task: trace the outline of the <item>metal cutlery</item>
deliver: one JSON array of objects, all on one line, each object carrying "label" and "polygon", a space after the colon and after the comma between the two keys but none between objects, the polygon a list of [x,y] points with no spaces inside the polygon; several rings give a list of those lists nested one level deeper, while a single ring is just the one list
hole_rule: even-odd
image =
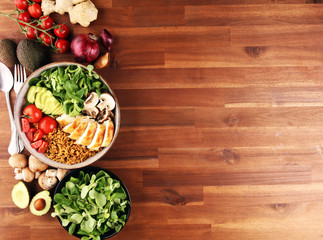
[{"label": "metal cutlery", "polygon": [[12,131],[10,143],[8,149],[9,154],[12,155],[19,152],[20,150],[17,137],[16,130],[15,122],[13,116],[10,101],[9,93],[13,86],[13,76],[11,72],[7,66],[0,62],[0,90],[4,92],[5,94],[7,105],[11,126],[11,133]]},{"label": "metal cutlery", "polygon": [[[26,75],[26,71],[24,67],[18,64],[15,64],[14,69],[14,90],[17,96],[19,92],[25,81],[27,77]],[[15,134],[16,133],[19,146],[19,152],[23,151],[24,147],[24,145],[20,137],[19,136],[18,132],[16,130]]]}]

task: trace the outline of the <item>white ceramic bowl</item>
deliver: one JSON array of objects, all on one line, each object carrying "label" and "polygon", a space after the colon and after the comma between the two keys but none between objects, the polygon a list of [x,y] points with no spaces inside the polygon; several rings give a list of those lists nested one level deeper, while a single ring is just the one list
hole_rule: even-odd
[{"label": "white ceramic bowl", "polygon": [[115,127],[114,134],[113,138],[109,146],[104,148],[95,155],[91,157],[80,163],[69,165],[64,163],[60,163],[50,159],[43,154],[42,153],[38,153],[35,149],[31,147],[31,144],[22,130],[21,123],[21,119],[22,113],[26,103],[26,95],[28,91],[29,87],[28,83],[32,78],[39,77],[41,73],[49,69],[60,66],[63,67],[71,65],[78,65],[86,69],[86,66],[77,63],[69,62],[56,62],[44,66],[40,68],[34,72],[28,77],[16,98],[16,101],[14,109],[14,114],[17,130],[19,134],[25,145],[25,148],[34,156],[46,164],[53,167],[57,168],[70,169],[74,169],[84,167],[93,163],[105,155],[109,150],[112,146],[116,139],[119,131],[120,125],[120,107],[117,98],[115,94],[104,79],[100,76],[100,81],[107,85],[109,89],[109,93],[114,97],[116,103],[114,123]]}]

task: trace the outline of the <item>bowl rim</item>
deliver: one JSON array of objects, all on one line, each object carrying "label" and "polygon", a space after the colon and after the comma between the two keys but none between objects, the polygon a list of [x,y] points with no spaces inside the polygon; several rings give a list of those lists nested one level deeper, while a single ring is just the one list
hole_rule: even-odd
[{"label": "bowl rim", "polygon": [[[66,169],[75,169],[87,166],[93,163],[101,158],[108,152],[115,142],[117,138],[119,132],[121,119],[120,112],[120,107],[119,102],[115,93],[104,78],[94,70],[92,71],[100,76],[99,80],[103,83],[109,88],[109,92],[113,97],[116,103],[115,111],[114,130],[114,135],[110,145],[104,148],[96,154],[82,162],[70,165],[52,160],[43,154],[38,152],[32,148],[29,141],[26,136],[22,131],[21,126],[21,117],[22,107],[25,102],[25,97],[27,93],[29,88],[28,83],[31,79],[40,75],[43,71],[48,70],[55,67],[75,65],[79,66],[86,70],[87,66],[79,63],[65,61],[55,62],[47,64],[39,68],[30,74],[25,81],[18,94],[14,105],[14,115],[16,128],[19,135],[23,142],[25,147],[29,152],[30,154],[34,156],[42,162],[52,167]],[[23,90],[25,90],[25,93],[23,99],[21,95]],[[21,103],[20,109],[17,102]],[[22,101],[17,101],[22,98]]]},{"label": "bowl rim", "polygon": [[[115,235],[121,231],[123,229],[127,222],[130,216],[131,210],[131,197],[129,192],[126,186],[122,180],[115,174],[109,170],[106,169],[101,167],[95,166],[87,166],[82,168],[76,169],[74,169],[67,173],[63,178],[57,185],[54,192],[52,203],[52,208],[55,204],[55,202],[54,198],[55,194],[61,191],[62,187],[64,187],[66,182],[71,176],[76,177],[74,176],[78,176],[79,172],[82,171],[85,173],[96,173],[102,170],[109,174],[112,178],[118,180],[123,188],[126,194],[129,201],[129,206],[127,206],[126,211],[126,216],[125,225],[121,228],[119,232],[113,231],[111,230],[100,236],[102,240],[103,239],[106,239],[111,237]],[[62,226],[62,222],[57,215],[56,217],[63,228],[68,232],[68,228],[70,224],[69,223],[66,227]],[[80,238],[83,236],[75,233],[73,236]]]}]

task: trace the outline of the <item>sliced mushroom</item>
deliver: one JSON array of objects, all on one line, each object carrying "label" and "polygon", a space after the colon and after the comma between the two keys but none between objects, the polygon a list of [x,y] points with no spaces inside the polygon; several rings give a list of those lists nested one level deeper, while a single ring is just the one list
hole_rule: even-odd
[{"label": "sliced mushroom", "polygon": [[45,190],[49,190],[53,188],[56,184],[57,183],[57,179],[58,178],[54,177],[49,176],[51,177],[46,176],[46,173],[44,172],[39,176],[38,181],[38,183],[41,188]]},{"label": "sliced mushroom", "polygon": [[88,108],[86,107],[82,110],[82,114],[83,113],[91,118],[94,118],[95,119],[99,113],[99,111],[97,107]]},{"label": "sliced mushroom", "polygon": [[15,179],[18,180],[24,180],[26,182],[32,182],[35,176],[35,174],[28,168],[30,167],[25,167],[27,168],[22,169],[21,173],[16,173],[15,175]]},{"label": "sliced mushroom", "polygon": [[91,93],[87,99],[85,100],[84,104],[84,108],[90,109],[94,107],[98,104],[99,100],[99,98],[96,92],[91,92]]},{"label": "sliced mushroom", "polygon": [[106,108],[107,108],[108,111],[112,111],[115,107],[116,103],[114,99],[110,94],[106,93],[102,93],[100,97],[100,102],[97,106],[99,109],[101,111]]},{"label": "sliced mushroom", "polygon": [[106,108],[104,108],[98,115],[96,120],[97,120],[98,123],[102,123],[104,122],[113,116],[113,113]]}]

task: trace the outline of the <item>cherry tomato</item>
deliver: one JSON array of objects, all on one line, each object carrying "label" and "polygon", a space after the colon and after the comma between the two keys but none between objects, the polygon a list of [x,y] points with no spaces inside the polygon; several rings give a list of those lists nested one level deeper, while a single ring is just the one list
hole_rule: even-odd
[{"label": "cherry tomato", "polygon": [[58,51],[58,53],[65,53],[69,50],[70,46],[70,42],[68,40],[64,39],[58,39],[55,44],[56,47]]},{"label": "cherry tomato", "polygon": [[30,124],[28,119],[27,118],[23,118],[21,119],[22,123],[22,131],[26,133],[27,132],[30,130]]},{"label": "cherry tomato", "polygon": [[28,6],[28,11],[31,17],[34,17],[32,18],[37,19],[41,17],[42,15],[42,10],[40,4],[36,3],[34,3]]},{"label": "cherry tomato", "polygon": [[52,28],[55,22],[54,21],[51,17],[47,16],[44,16],[40,17],[40,19],[41,21],[39,25],[41,29],[48,29]]},{"label": "cherry tomato", "polygon": [[42,130],[41,129],[37,129],[34,134],[33,137],[33,141],[37,141],[41,139],[42,139],[42,138],[44,134]]},{"label": "cherry tomato", "polygon": [[35,149],[37,149],[41,146],[44,141],[45,140],[41,139],[37,141],[36,141],[32,143],[31,142],[31,147]]},{"label": "cherry tomato", "polygon": [[21,22],[29,23],[31,21],[31,17],[27,11],[22,11],[24,12],[19,13],[17,19],[21,21],[23,21],[18,23],[22,26],[27,26],[23,23]]},{"label": "cherry tomato", "polygon": [[48,143],[45,141],[43,141],[40,147],[39,147],[37,152],[39,153],[43,153],[47,151],[48,147]]},{"label": "cherry tomato", "polygon": [[31,0],[34,2],[41,3],[43,1],[41,0]]},{"label": "cherry tomato", "polygon": [[[28,26],[27,26],[26,30],[26,34],[27,38],[32,39],[36,39],[39,34],[39,31],[36,29],[32,27]],[[31,24],[34,26],[35,26],[35,24]]]},{"label": "cherry tomato", "polygon": [[42,40],[42,44],[45,46],[51,46],[54,42],[55,38],[52,33],[47,33],[47,34],[43,32],[39,35],[39,38],[43,39]]},{"label": "cherry tomato", "polygon": [[47,134],[51,132],[56,128],[57,128],[57,124],[56,120],[48,116],[46,116],[42,118],[39,122],[39,129],[41,129],[45,135],[46,134]]},{"label": "cherry tomato", "polygon": [[34,141],[34,137],[33,133],[29,131],[30,132],[26,132],[26,136],[29,141],[32,142]]},{"label": "cherry tomato", "polygon": [[54,33],[57,37],[61,38],[65,38],[68,37],[69,33],[69,31],[68,27],[64,24],[60,24],[57,26],[58,27],[54,29]]},{"label": "cherry tomato", "polygon": [[18,9],[22,10],[27,8],[28,7],[28,3],[27,0],[14,0],[14,3]]},{"label": "cherry tomato", "polygon": [[39,122],[42,117],[42,111],[35,106],[34,104],[29,104],[31,105],[26,106],[23,111],[23,114],[30,122],[34,123]]}]

